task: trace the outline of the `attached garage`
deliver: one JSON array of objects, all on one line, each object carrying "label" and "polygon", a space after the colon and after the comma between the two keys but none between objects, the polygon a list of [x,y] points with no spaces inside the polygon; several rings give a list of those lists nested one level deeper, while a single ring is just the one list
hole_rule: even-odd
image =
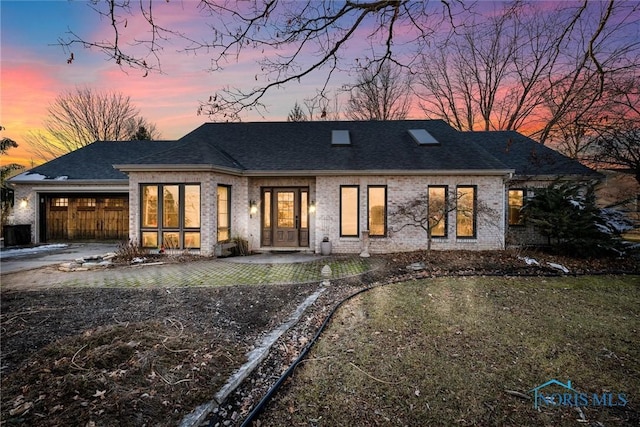
[{"label": "attached garage", "polygon": [[30,224],[32,243],[46,243],[72,241],[127,241],[129,237],[129,180],[126,174],[114,168],[114,164],[122,163],[170,148],[172,141],[139,141],[105,142],[99,141],[18,175],[9,180],[15,191],[15,205],[11,219],[12,224]]},{"label": "attached garage", "polygon": [[40,211],[41,224],[40,229],[40,242],[47,242],[68,240],[72,241],[93,240],[128,240],[128,228],[129,202],[127,194],[63,194],[42,194],[40,198],[41,202]]}]

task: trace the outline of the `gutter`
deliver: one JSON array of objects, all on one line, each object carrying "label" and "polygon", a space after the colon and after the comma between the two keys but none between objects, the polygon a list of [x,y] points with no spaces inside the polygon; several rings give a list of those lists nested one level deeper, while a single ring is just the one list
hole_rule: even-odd
[{"label": "gutter", "polygon": [[114,165],[115,168],[124,172],[166,172],[189,171],[197,172],[202,171],[221,172],[237,176],[258,177],[273,176],[277,177],[282,176],[290,177],[295,176],[305,177],[314,176],[371,176],[390,175],[419,176],[430,175],[434,176],[455,175],[494,176],[496,175],[505,176],[515,173],[515,169],[454,169],[450,170],[426,169],[417,169],[413,170],[399,169],[342,170],[244,170],[208,165],[145,165],[123,164],[121,165]]},{"label": "gutter", "polygon": [[62,184],[74,185],[107,186],[129,186],[129,179],[111,180],[75,180],[71,179],[65,180],[57,180],[51,179],[49,180],[29,180],[9,181],[10,184],[14,186],[19,185],[30,185],[59,186]]}]

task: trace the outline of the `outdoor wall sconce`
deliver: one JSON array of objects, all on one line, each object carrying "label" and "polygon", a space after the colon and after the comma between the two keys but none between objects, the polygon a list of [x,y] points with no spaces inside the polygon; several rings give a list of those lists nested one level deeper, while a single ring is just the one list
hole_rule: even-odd
[{"label": "outdoor wall sconce", "polygon": [[311,201],[309,208],[309,213],[315,213],[316,211],[316,205],[315,201]]},{"label": "outdoor wall sconce", "polygon": [[256,214],[257,214],[258,210],[257,203],[253,200],[251,200],[250,203],[250,217],[251,217]]},{"label": "outdoor wall sconce", "polygon": [[28,203],[28,199],[26,198],[22,198],[19,203],[19,207],[24,209],[25,208],[27,207]]}]

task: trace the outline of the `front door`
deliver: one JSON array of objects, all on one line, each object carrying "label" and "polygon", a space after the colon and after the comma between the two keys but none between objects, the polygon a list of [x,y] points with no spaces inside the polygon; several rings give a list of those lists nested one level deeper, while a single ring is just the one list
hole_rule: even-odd
[{"label": "front door", "polygon": [[262,235],[262,246],[293,247],[308,246],[308,188],[264,188],[262,194],[262,222],[263,226]]},{"label": "front door", "polygon": [[274,191],[274,196],[276,214],[275,217],[276,221],[274,233],[274,246],[281,247],[298,247],[298,227],[299,215],[297,214],[299,210],[298,206],[298,198],[295,190],[282,190],[278,189]]}]

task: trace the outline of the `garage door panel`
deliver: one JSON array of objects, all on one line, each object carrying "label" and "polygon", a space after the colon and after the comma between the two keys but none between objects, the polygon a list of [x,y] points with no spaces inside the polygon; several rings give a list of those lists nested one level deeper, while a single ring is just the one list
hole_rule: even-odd
[{"label": "garage door panel", "polygon": [[47,196],[46,205],[45,222],[46,230],[45,234],[47,241],[62,240],[128,240],[128,225],[129,221],[128,196],[118,195],[69,195],[59,194]]}]

